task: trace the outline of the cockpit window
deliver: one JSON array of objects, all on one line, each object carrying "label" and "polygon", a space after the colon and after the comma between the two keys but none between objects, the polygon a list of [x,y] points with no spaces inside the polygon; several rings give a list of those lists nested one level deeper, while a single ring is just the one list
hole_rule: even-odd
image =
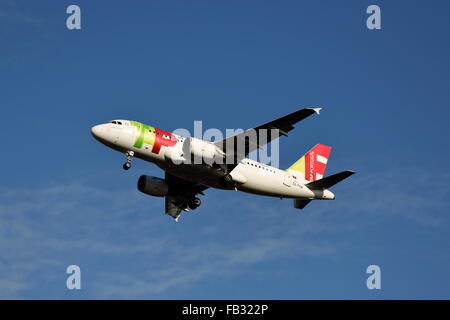
[{"label": "cockpit window", "polygon": [[122,125],[122,123],[123,122],[114,120],[109,123],[111,123],[115,124]]},{"label": "cockpit window", "polygon": [[111,121],[111,123],[116,124],[118,123],[115,121]]}]

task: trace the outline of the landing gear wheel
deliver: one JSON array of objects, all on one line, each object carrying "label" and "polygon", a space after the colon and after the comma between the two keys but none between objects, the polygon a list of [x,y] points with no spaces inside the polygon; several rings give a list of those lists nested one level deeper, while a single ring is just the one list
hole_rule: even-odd
[{"label": "landing gear wheel", "polygon": [[231,180],[233,180],[231,175],[227,173],[227,175],[226,173],[223,177],[223,180],[228,183],[231,182],[233,181]]},{"label": "landing gear wheel", "polygon": [[123,169],[126,170],[130,169],[131,167],[131,162],[134,155],[134,152],[132,151],[127,151],[126,154],[127,160],[125,164],[123,164]]},{"label": "landing gear wheel", "polygon": [[201,205],[201,200],[198,198],[196,197],[188,201],[188,206],[191,210],[195,210],[197,207]]},{"label": "landing gear wheel", "polygon": [[126,170],[130,169],[131,167],[131,163],[127,162],[124,164],[123,165],[123,169]]}]

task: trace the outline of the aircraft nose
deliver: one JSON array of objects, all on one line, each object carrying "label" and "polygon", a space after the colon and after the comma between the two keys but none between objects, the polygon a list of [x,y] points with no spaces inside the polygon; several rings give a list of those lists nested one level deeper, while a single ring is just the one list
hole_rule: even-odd
[{"label": "aircraft nose", "polygon": [[107,129],[104,124],[99,124],[101,125],[96,125],[91,128],[91,133],[95,139],[96,138],[98,140],[105,140],[106,138]]}]

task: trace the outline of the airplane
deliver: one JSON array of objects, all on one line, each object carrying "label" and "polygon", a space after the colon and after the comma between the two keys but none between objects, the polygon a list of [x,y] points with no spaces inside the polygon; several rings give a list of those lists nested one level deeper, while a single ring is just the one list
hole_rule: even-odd
[{"label": "airplane", "polygon": [[331,147],[320,144],[315,146],[288,168],[284,170],[247,158],[250,152],[260,149],[280,136],[287,136],[296,123],[314,114],[320,114],[321,108],[304,108],[290,114],[222,140],[213,142],[191,137],[183,137],[136,121],[124,120],[116,120],[93,126],[90,131],[94,138],[103,144],[126,155],[126,161],[123,165],[124,170],[131,169],[132,158],[138,158],[155,164],[165,172],[165,178],[142,175],[138,178],[137,186],[138,190],[148,195],[165,198],[165,212],[178,222],[181,212],[194,210],[202,204],[197,195],[204,195],[204,191],[209,188],[238,191],[265,196],[294,199],[294,208],[303,209],[311,200],[335,200],[335,195],[328,189],[356,172],[349,169],[323,178],[330,153]]}]

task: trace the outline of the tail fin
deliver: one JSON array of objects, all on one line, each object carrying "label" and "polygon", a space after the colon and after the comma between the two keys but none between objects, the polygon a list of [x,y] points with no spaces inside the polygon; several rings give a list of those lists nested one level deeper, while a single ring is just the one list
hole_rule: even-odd
[{"label": "tail fin", "polygon": [[326,165],[331,151],[331,147],[320,144],[318,144],[309,151],[291,166],[285,171],[287,171],[295,175],[296,174],[302,178],[310,182],[318,180],[322,178],[325,172]]}]

